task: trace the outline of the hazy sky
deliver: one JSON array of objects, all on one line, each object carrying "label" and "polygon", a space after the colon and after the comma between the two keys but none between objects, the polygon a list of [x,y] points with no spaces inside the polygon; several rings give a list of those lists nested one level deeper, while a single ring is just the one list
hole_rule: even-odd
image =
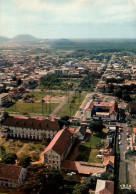
[{"label": "hazy sky", "polygon": [[18,34],[30,34],[35,36],[39,38],[136,38],[136,0],[0,0],[0,35],[3,36],[12,37]]}]

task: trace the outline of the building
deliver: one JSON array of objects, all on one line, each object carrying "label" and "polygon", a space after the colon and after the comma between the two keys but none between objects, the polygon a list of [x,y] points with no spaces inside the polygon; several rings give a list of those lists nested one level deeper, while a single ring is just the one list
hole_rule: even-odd
[{"label": "building", "polygon": [[8,101],[9,95],[8,93],[4,93],[0,94],[0,106],[1,106],[5,105]]},{"label": "building", "polygon": [[48,118],[35,118],[21,117],[17,117],[9,116],[4,122],[2,126],[3,129],[0,131],[5,135],[11,138],[15,138],[30,139],[41,140],[46,138],[50,138],[52,139],[61,128],[60,129],[59,121],[58,119]]},{"label": "building", "polygon": [[6,164],[0,163],[0,186],[12,188],[17,188],[22,184],[26,177],[26,173],[27,173],[26,169],[21,166],[14,165],[8,164]]},{"label": "building", "polygon": [[64,160],[62,161],[61,170],[68,172],[74,172],[81,175],[88,176],[95,174],[101,174],[106,171],[106,166],[102,165],[104,164],[98,163],[92,163],[80,161],[72,161],[68,160]]},{"label": "building", "polygon": [[114,182],[113,181],[103,180],[97,179],[96,190],[95,189],[95,194],[114,194]]},{"label": "building", "polygon": [[69,130],[66,128],[64,129],[63,129],[58,132],[50,143],[45,150],[44,155],[44,164],[46,164],[47,168],[52,168],[59,169],[61,168],[61,164],[62,160],[64,160],[67,156],[73,144],[73,133]]},{"label": "building", "polygon": [[89,101],[86,106],[84,112],[84,114],[86,119],[90,119],[93,118],[95,120],[112,121],[116,121],[117,120],[118,112],[118,105],[116,101],[108,102],[97,102]]}]

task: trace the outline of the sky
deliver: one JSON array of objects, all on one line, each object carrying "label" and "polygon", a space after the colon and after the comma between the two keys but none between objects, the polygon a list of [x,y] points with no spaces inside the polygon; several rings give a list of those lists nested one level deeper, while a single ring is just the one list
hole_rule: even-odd
[{"label": "sky", "polygon": [[0,0],[0,36],[5,36],[10,38],[15,36],[19,34],[29,34],[34,36],[38,38],[46,38],[50,39],[59,38],[136,38],[136,0]]}]

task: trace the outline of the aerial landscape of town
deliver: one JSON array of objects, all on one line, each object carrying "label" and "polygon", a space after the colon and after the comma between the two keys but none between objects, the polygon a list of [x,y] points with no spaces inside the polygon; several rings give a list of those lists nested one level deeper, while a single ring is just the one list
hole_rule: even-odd
[{"label": "aerial landscape of town", "polygon": [[[11,0],[7,1],[2,0],[0,8],[0,12],[3,17],[0,21],[1,30],[0,31],[0,194],[136,194],[136,40],[133,23],[136,22],[133,14],[135,1],[112,1],[103,0],[104,4],[98,0],[94,4],[92,0],[77,0],[66,2],[51,1],[45,0],[36,0],[31,4],[30,0],[26,4],[22,1]],[[99,12],[98,16],[99,20],[99,27],[95,24],[86,21],[89,17],[94,19],[96,11],[105,9],[105,13]],[[44,24],[41,17],[50,19],[46,23],[46,31],[41,30]],[[51,12],[56,14],[56,20],[52,20]],[[60,7],[64,9],[60,15]],[[67,12],[71,12],[71,16],[67,16]],[[100,33],[96,30],[95,27],[100,29]],[[77,18],[79,12],[82,16]],[[118,17],[112,17],[119,13]],[[37,14],[39,18],[33,17]],[[37,22],[41,21],[41,26]],[[37,30],[37,25],[39,25],[39,30]],[[9,23],[5,23],[8,19]],[[87,27],[91,24],[91,28]],[[106,25],[109,26],[108,31]],[[103,24],[104,28],[100,25]]]}]

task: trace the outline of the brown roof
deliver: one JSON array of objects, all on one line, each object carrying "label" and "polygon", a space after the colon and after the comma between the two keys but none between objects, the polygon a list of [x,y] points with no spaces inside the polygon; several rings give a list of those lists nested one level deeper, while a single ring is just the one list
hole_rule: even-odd
[{"label": "brown roof", "polygon": [[102,173],[106,171],[106,169],[104,165],[100,163],[91,163],[87,162],[77,161],[63,160],[61,165],[61,169],[63,170],[74,171],[80,174],[84,174],[89,175],[95,173]]},{"label": "brown roof", "polygon": [[37,129],[52,130],[60,130],[59,121],[60,120],[54,119],[53,121],[46,118],[43,120],[39,120],[32,118],[28,118],[28,119],[19,117],[17,118],[10,116],[4,121],[3,126],[11,126],[15,127],[30,128]]},{"label": "brown roof", "polygon": [[96,190],[95,189],[95,194],[114,194],[114,182],[113,181],[103,180],[97,179]]},{"label": "brown roof", "polygon": [[18,180],[22,167],[22,166],[13,165],[9,164],[6,164],[0,163],[0,179],[13,180]]},{"label": "brown roof", "polygon": [[67,146],[73,135],[70,131],[66,129],[63,129],[59,131],[55,136],[50,143],[46,148],[45,151],[45,153],[52,149],[57,153],[60,155],[62,155],[64,152]]},{"label": "brown roof", "polygon": [[105,165],[105,166],[109,164],[114,168],[114,156],[103,155],[103,165]]}]

